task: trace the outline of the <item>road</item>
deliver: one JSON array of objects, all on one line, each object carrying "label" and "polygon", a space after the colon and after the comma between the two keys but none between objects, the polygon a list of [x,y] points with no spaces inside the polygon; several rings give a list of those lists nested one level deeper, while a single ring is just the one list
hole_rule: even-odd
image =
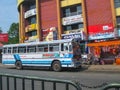
[{"label": "road", "polygon": [[67,69],[61,72],[57,72],[51,71],[47,69],[37,69],[25,68],[22,70],[17,70],[14,68],[8,68],[0,67],[0,73],[5,73],[17,75],[30,76],[37,76],[43,78],[51,78],[63,80],[70,80],[79,82],[79,83],[81,86],[83,90],[98,90],[106,84],[112,83],[117,82],[115,83],[120,83],[120,73],[113,73],[109,72],[111,73],[107,72],[108,73],[104,72],[85,72],[81,70],[76,70],[72,69],[71,71],[71,69],[69,70]]}]

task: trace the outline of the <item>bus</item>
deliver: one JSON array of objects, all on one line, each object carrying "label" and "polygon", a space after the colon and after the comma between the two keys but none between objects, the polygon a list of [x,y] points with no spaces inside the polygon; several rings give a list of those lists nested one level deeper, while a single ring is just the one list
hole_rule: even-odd
[{"label": "bus", "polygon": [[43,66],[52,68],[53,71],[60,71],[64,68],[62,67],[72,67],[77,68],[81,67],[81,61],[82,63],[81,57],[81,53],[79,40],[77,39],[68,39],[64,40],[55,40],[51,41],[33,42],[29,43],[13,44],[4,45],[3,47],[2,54],[2,64],[9,65],[15,65],[16,69],[23,69],[24,66]]}]

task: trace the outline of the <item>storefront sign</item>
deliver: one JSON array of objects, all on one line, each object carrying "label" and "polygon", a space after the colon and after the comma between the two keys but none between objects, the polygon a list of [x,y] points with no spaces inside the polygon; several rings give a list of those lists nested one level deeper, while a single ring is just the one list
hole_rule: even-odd
[{"label": "storefront sign", "polygon": [[32,9],[30,10],[25,12],[25,14],[24,18],[26,18],[36,15],[36,9]]},{"label": "storefront sign", "polygon": [[89,36],[90,41],[91,40],[96,39],[100,39],[109,38],[113,38],[115,36],[114,32],[107,32],[103,33],[98,33],[90,35]]},{"label": "storefront sign", "polygon": [[62,24],[65,25],[75,24],[76,23],[83,22],[83,18],[82,15],[74,15],[76,16],[71,16],[63,18],[62,20]]},{"label": "storefront sign", "polygon": [[115,32],[113,26],[113,24],[103,24],[103,25],[89,26],[88,27],[88,32],[90,41],[91,40],[98,39],[111,38],[115,37]]},{"label": "storefront sign", "polygon": [[81,38],[82,40],[82,33],[78,33],[74,34],[76,33],[72,33],[70,34],[62,34],[62,39],[68,39],[77,38]]}]

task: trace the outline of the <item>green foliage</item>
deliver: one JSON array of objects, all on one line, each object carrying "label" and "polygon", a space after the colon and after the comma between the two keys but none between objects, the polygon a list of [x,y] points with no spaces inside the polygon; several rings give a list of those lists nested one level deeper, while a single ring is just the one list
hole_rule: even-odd
[{"label": "green foliage", "polygon": [[8,32],[9,38],[9,40],[7,44],[14,44],[19,43],[19,24],[17,23],[12,23],[10,27]]},{"label": "green foliage", "polygon": [[1,26],[0,29],[0,33],[2,33],[3,32]]}]

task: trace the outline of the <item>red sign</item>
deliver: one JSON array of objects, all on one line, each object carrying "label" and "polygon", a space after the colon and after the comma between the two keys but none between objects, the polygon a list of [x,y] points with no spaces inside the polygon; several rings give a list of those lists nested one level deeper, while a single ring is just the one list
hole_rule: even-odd
[{"label": "red sign", "polygon": [[2,32],[0,35],[0,42],[8,42],[8,34],[6,33],[3,34]]},{"label": "red sign", "polygon": [[112,23],[110,24],[106,24],[100,25],[90,26],[88,27],[89,39],[96,39],[109,38],[114,37],[114,28]]}]

